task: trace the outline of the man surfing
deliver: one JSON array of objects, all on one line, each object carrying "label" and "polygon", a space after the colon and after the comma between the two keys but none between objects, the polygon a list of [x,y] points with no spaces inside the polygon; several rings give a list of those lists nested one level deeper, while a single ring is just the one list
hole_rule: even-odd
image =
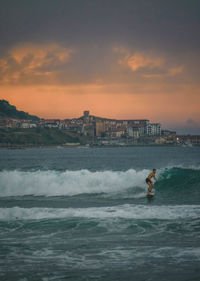
[{"label": "man surfing", "polygon": [[157,179],[155,175],[156,173],[156,169],[153,169],[151,173],[150,173],[146,179],[146,183],[147,183],[149,187],[148,188],[147,195],[153,195],[152,191],[151,193],[153,186],[154,188],[154,184],[151,179],[154,178],[157,182]]}]

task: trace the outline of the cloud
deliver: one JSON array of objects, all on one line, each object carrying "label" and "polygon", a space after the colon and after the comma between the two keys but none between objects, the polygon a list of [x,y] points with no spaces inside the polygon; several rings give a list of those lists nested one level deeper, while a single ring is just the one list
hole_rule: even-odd
[{"label": "cloud", "polygon": [[13,58],[20,64],[22,64],[24,60],[28,59],[29,65],[28,65],[30,69],[35,68],[37,68],[44,64],[61,63],[68,61],[71,53],[72,53],[72,49],[67,49],[57,44],[48,44],[44,45],[38,44],[25,44],[25,45],[13,47],[9,52],[12,58]]},{"label": "cloud", "polygon": [[61,66],[69,62],[71,56],[75,51],[74,49],[62,47],[61,45],[53,43],[54,44],[34,44],[26,43],[28,44],[18,45],[10,49],[5,57],[0,59],[0,75],[1,73],[0,81],[3,83],[23,83],[24,81],[28,82],[35,82],[39,79],[51,79],[56,77],[56,72],[59,68]]},{"label": "cloud", "polygon": [[141,77],[149,79],[154,78],[158,79],[165,78],[169,77],[168,78],[176,76],[184,72],[184,67],[181,65],[177,66],[173,66],[174,62],[172,62],[172,59],[163,57],[157,56],[151,52],[146,53],[142,52],[136,52],[132,53],[128,50],[125,48],[121,47],[117,47],[113,50],[124,57],[120,58],[122,59],[118,59],[118,64],[123,65],[129,68],[132,72],[137,73],[141,75]]},{"label": "cloud", "polygon": [[163,69],[162,73],[151,73],[143,74],[143,77],[146,78],[162,78],[173,77],[178,75],[182,73],[183,73],[184,69],[184,67],[183,66],[180,66],[176,67]]},{"label": "cloud", "polygon": [[0,68],[2,72],[5,72],[7,70],[8,66],[7,60],[3,59],[0,59]]},{"label": "cloud", "polygon": [[179,67],[170,68],[168,71],[168,75],[170,76],[174,76],[179,74],[182,73],[184,68],[182,67],[184,66],[177,66]]},{"label": "cloud", "polygon": [[125,53],[126,54],[123,58],[119,60],[119,64],[125,65],[129,67],[134,72],[140,69],[144,69],[145,68],[149,69],[160,68],[164,66],[165,61],[163,58],[150,56],[146,55],[142,53],[137,52],[131,55],[132,54],[128,54],[128,53],[125,49],[121,49],[114,49],[120,51],[121,53]]},{"label": "cloud", "polygon": [[155,78],[162,78],[166,76],[166,74],[161,74],[155,73],[151,74],[147,73],[149,74],[144,74],[142,75],[143,77],[148,79]]}]

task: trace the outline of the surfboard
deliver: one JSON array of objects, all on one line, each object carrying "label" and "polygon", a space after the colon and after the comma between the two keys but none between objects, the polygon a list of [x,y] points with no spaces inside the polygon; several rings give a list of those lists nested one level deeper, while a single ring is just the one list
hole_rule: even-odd
[{"label": "surfboard", "polygon": [[149,197],[153,197],[155,195],[153,194],[148,194],[145,196]]}]

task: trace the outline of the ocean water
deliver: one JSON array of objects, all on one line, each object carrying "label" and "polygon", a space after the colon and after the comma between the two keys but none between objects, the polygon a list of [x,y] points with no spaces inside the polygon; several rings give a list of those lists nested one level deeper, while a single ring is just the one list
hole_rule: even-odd
[{"label": "ocean water", "polygon": [[[143,281],[200,281],[200,147],[125,147],[121,148],[69,148],[10,150],[0,150],[0,280],[27,281],[69,280],[78,281],[93,280],[126,281],[130,280]],[[144,180],[152,168],[157,168],[157,177],[159,181],[155,183],[154,198],[146,198],[147,185]]]}]

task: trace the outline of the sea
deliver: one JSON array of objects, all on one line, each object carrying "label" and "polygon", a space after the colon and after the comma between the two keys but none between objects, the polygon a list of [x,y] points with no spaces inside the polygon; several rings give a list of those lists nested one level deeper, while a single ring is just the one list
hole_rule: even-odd
[{"label": "sea", "polygon": [[[70,148],[57,147],[53,148],[36,148],[13,150],[0,150],[0,281],[60,281],[64,280],[79,281],[101,280],[108,281],[127,281],[131,280],[142,281],[200,281],[200,147],[147,147]],[[147,186],[145,179],[153,168],[157,169],[157,181],[154,186],[154,196],[150,198],[146,197]]]}]

